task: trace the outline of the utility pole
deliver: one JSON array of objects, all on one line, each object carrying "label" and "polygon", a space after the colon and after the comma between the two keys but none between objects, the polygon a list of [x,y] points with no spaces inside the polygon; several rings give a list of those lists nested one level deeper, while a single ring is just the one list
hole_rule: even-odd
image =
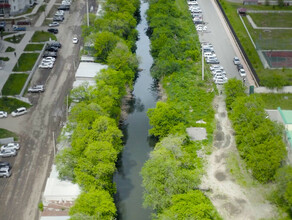
[{"label": "utility pole", "polygon": [[203,46],[202,49],[202,79],[204,82],[204,59]]},{"label": "utility pole", "polygon": [[88,1],[90,0],[87,0],[87,25],[89,28],[89,10]]}]

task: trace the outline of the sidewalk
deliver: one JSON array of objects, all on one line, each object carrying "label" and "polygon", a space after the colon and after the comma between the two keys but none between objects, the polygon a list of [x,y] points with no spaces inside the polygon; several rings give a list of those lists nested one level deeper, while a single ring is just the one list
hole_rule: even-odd
[{"label": "sidewalk", "polygon": [[[20,43],[16,44],[12,43],[2,40],[2,46],[1,57],[9,57],[9,61],[5,62],[3,62],[4,64],[1,70],[0,71],[0,91],[2,91],[2,89],[6,82],[12,72],[12,70],[16,64],[21,54],[23,53],[24,49],[31,39],[35,31],[33,30],[27,30],[29,31],[20,32],[13,34],[15,35],[24,34],[26,35],[23,38]],[[45,15],[47,15],[48,14],[55,3],[56,0],[51,0],[47,5],[46,10],[45,8],[45,13],[42,13],[40,17],[38,19],[35,24],[35,27],[41,27],[45,19]],[[10,17],[15,19],[17,18],[26,17],[26,16],[35,14],[40,6],[42,5],[43,1],[44,0],[41,0],[41,1],[34,9],[31,13],[24,15],[16,17]],[[15,49],[16,57],[14,53],[15,52],[5,52],[5,51],[9,46],[15,48]],[[8,37],[14,36],[11,33],[11,35],[5,36],[4,39]]]}]

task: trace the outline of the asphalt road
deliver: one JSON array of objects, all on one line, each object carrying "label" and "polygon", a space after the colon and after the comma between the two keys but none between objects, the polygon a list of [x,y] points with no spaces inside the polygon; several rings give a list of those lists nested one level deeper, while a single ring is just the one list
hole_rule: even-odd
[{"label": "asphalt road", "polygon": [[[206,24],[207,28],[207,32],[199,32],[199,37],[201,42],[207,42],[212,43],[216,54],[220,62],[220,65],[223,66],[227,74],[228,79],[231,78],[236,78],[242,80],[242,78],[239,74],[237,70],[235,65],[233,64],[233,60],[234,56],[238,56],[240,59],[248,75],[249,74],[247,66],[244,62],[243,58],[240,53],[234,41],[220,12],[219,8],[217,8],[214,0],[198,0],[198,3],[202,11],[203,15],[203,19]],[[246,85],[250,85],[248,81],[246,81]]]},{"label": "asphalt road", "polygon": [[5,179],[0,179],[0,220],[30,220],[39,219],[38,203],[40,202],[46,179],[49,173],[51,165],[53,161],[53,145],[54,147],[53,132],[56,139],[60,131],[61,125],[65,118],[66,108],[65,103],[65,99],[72,86],[74,79],[74,69],[78,64],[80,46],[72,43],[72,38],[74,34],[81,36],[80,25],[86,9],[84,0],[73,2],[70,12],[65,14],[66,19],[59,28],[58,41],[62,43],[62,47],[55,65],[51,71],[47,70],[38,70],[33,77],[32,83],[44,83],[46,86],[46,91],[41,94],[26,94],[34,105],[29,110],[28,114],[15,118],[10,116],[6,119],[1,119],[0,127],[16,132],[20,137],[20,142],[21,148],[18,154],[15,158],[1,159],[1,161],[9,161],[12,165],[12,177]]}]

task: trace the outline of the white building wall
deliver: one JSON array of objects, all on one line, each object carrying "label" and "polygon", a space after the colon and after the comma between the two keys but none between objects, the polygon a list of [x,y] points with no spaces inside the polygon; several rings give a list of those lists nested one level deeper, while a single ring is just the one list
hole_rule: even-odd
[{"label": "white building wall", "polygon": [[11,5],[10,11],[10,15],[15,15],[22,12],[27,8],[31,6],[34,2],[34,0],[9,0],[9,4]]}]

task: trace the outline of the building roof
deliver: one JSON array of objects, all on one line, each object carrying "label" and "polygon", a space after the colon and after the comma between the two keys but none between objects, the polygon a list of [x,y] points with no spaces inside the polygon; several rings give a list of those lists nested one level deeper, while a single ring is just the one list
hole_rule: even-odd
[{"label": "building roof", "polygon": [[94,78],[100,71],[100,70],[108,68],[107,67],[107,65],[99,64],[100,63],[84,62],[80,62],[79,66],[76,72],[75,77],[76,79],[81,78]]}]

